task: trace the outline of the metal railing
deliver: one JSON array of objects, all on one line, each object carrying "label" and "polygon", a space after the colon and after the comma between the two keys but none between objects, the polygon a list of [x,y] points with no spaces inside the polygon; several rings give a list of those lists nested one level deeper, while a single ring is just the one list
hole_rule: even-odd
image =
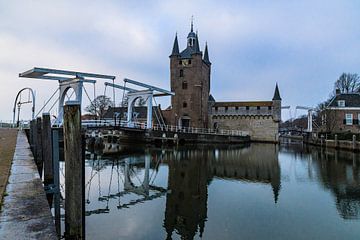
[{"label": "metal railing", "polygon": [[[160,124],[155,124],[151,129],[156,131],[173,132],[185,133],[200,134],[224,135],[231,136],[247,136],[250,134],[246,131],[236,130],[216,129],[204,128],[186,127],[182,127],[170,125]],[[102,119],[104,120],[82,120],[82,127],[107,127],[116,126],[133,128],[140,129],[147,129],[147,124],[143,122],[132,122],[130,123],[124,120],[118,121],[108,119],[108,120]]]},{"label": "metal railing", "polygon": [[250,134],[246,131],[236,130],[216,129],[204,128],[186,127],[182,127],[170,125],[154,125],[152,130],[159,130],[167,132],[180,132],[185,133],[204,134],[221,135],[225,135],[230,136],[228,135],[235,136],[247,136]]},{"label": "metal railing", "polygon": [[18,128],[22,129],[25,128],[29,128],[30,124],[30,121],[27,121],[23,120],[19,121],[18,125],[18,127],[16,122],[14,125],[13,121],[10,120],[6,121],[0,120],[0,128]]}]

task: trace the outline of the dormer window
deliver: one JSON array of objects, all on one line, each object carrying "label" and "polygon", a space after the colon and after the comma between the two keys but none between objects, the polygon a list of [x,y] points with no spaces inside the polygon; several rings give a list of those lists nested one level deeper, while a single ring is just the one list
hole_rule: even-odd
[{"label": "dormer window", "polygon": [[338,103],[338,107],[345,107],[345,100],[338,100],[337,103]]}]

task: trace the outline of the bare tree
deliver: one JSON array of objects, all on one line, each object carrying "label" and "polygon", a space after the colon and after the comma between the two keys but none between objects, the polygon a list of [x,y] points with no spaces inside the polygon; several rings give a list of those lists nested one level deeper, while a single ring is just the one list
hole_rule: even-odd
[{"label": "bare tree", "polygon": [[343,73],[336,81],[334,85],[335,91],[337,90],[335,89],[339,89],[341,93],[348,93],[359,92],[360,88],[360,78],[358,74],[348,73]]},{"label": "bare tree", "polygon": [[97,97],[90,103],[90,105],[85,108],[86,111],[92,114],[96,115],[102,119],[109,107],[113,105],[113,103],[110,99],[110,98],[104,95],[101,95]]}]

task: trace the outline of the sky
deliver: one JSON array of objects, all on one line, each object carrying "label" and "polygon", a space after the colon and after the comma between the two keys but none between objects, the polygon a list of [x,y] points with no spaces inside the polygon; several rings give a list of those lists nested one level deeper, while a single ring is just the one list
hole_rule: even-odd
[{"label": "sky", "polygon": [[[115,83],[122,85],[125,77],[170,90],[169,60],[175,35],[177,32],[181,51],[186,47],[186,37],[190,30],[191,17],[194,16],[194,30],[198,31],[200,47],[203,52],[206,41],[208,45],[210,61],[212,62],[211,77],[211,93],[217,101],[232,101],[271,100],[277,82],[284,105],[292,106],[292,118],[297,105],[312,107],[327,99],[333,90],[333,84],[343,72],[360,73],[360,0],[346,0],[302,1],[288,0],[268,1],[264,0],[208,1],[90,1],[0,0],[0,120],[9,122],[12,118],[12,110],[16,95],[21,88],[30,87],[36,91],[36,114],[57,88],[59,84],[55,81],[19,78],[18,74],[34,67],[42,67],[112,75],[116,76]],[[30,105],[23,105],[20,119],[31,119]],[[99,80],[96,85],[96,95],[104,94],[104,80]],[[157,100],[165,109],[170,103],[169,96]],[[122,91],[116,90],[116,104],[122,100]],[[283,111],[284,120],[290,116],[288,109]],[[86,84],[87,91],[92,93],[93,85]],[[82,105],[87,106],[89,102],[85,95]],[[21,99],[28,99],[25,92]],[[113,96],[108,88],[106,94]],[[43,111],[49,111],[49,106]]]}]

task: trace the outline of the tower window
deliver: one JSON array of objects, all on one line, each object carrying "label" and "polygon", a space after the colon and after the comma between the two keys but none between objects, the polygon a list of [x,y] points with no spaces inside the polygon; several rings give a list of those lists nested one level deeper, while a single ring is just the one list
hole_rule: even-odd
[{"label": "tower window", "polygon": [[183,69],[180,69],[180,77],[184,77],[184,73]]},{"label": "tower window", "polygon": [[218,107],[215,107],[215,111],[218,111]]},{"label": "tower window", "polygon": [[188,64],[191,64],[191,59],[189,59],[188,62]]},{"label": "tower window", "polygon": [[180,66],[182,64],[182,60],[180,60],[179,63]]},{"label": "tower window", "polygon": [[249,110],[251,108],[248,106],[246,106],[246,110]]},{"label": "tower window", "polygon": [[185,102],[183,102],[183,108],[186,108],[187,107],[187,103]]},{"label": "tower window", "polygon": [[257,106],[257,110],[260,110],[260,106]]},{"label": "tower window", "polygon": [[268,110],[272,110],[272,107],[270,106],[268,106]]},{"label": "tower window", "polygon": [[188,86],[186,81],[183,81],[182,84],[182,89],[187,89]]}]

